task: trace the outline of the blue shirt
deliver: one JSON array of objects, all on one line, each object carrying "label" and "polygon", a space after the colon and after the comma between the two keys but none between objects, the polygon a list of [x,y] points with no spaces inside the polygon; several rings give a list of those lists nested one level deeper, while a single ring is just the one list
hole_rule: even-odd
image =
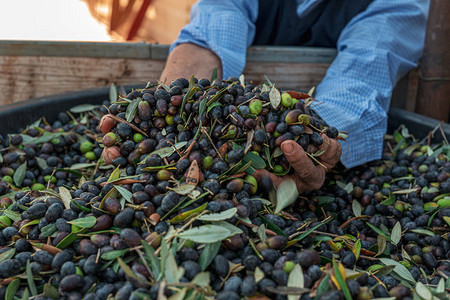
[{"label": "blue shirt", "polygon": [[[387,127],[387,114],[393,89],[399,79],[416,66],[423,50],[429,5],[429,0],[374,0],[367,9],[350,20],[341,33],[337,43],[337,56],[328,69],[325,77],[317,87],[315,97],[322,103],[313,107],[321,117],[330,125],[349,133],[347,141],[341,143],[343,150],[341,161],[348,168],[381,158],[384,135]],[[182,43],[192,43],[209,49],[216,53],[221,60],[223,69],[223,78],[238,76],[243,72],[246,60],[246,49],[252,44],[255,33],[255,22],[258,16],[258,0],[230,0],[224,1],[200,0],[191,8],[191,22],[182,29],[176,41],[172,44],[171,49]],[[321,1],[319,0],[298,0],[297,13],[300,18]]]}]

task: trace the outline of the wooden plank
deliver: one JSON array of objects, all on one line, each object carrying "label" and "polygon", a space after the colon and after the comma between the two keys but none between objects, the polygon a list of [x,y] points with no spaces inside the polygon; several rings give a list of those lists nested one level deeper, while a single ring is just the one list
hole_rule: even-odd
[{"label": "wooden plank", "polygon": [[431,1],[427,29],[427,33],[423,57],[421,61],[419,76],[419,84],[418,95],[415,112],[431,117],[448,122],[450,118],[450,103],[449,99],[450,89],[450,20],[448,17],[450,14],[450,1],[446,0],[437,0]]},{"label": "wooden plank", "polygon": [[[67,42],[45,41],[6,41],[0,41],[0,56],[46,56],[69,57],[85,57],[108,58],[143,58],[163,60],[167,58],[169,50],[169,45],[164,45],[144,43],[120,43],[98,42]],[[337,54],[335,49],[308,47],[287,47],[265,46],[255,46],[249,48],[247,54],[247,62],[271,62],[294,63],[331,63]]]},{"label": "wooden plank", "polygon": [[[0,88],[3,92],[0,96],[0,105],[25,100],[32,98],[72,91],[78,91],[83,89],[109,86],[112,82],[118,85],[133,84],[144,84],[149,81],[157,80],[165,64],[165,60],[101,58],[61,57],[29,56],[0,56]],[[306,90],[320,82],[324,75],[328,66],[327,64],[249,62],[244,72],[246,78],[257,83],[263,80],[265,74],[281,88],[296,88]]]}]

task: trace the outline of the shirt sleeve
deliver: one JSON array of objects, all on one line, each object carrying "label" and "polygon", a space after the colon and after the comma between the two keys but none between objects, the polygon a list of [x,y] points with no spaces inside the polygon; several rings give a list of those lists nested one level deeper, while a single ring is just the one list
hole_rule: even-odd
[{"label": "shirt sleeve", "polygon": [[423,52],[429,4],[429,0],[404,0],[400,1],[384,0],[376,0],[370,4],[366,10],[353,18],[342,31],[337,44],[338,55],[329,68],[324,79],[317,87],[315,96],[320,102],[313,107],[321,117],[330,125],[349,133],[347,141],[341,143],[343,150],[341,161],[348,168],[381,158],[383,142],[383,137],[387,128],[387,114],[393,89],[399,79],[411,69],[415,67]]},{"label": "shirt sleeve", "polygon": [[230,0],[224,1],[204,0],[200,0],[192,7],[190,21],[180,32],[177,39],[171,46],[170,51],[178,45],[185,43],[192,43],[210,49],[221,59],[223,70],[223,78],[227,78],[234,75],[242,73],[246,62],[246,51],[253,41],[255,33],[255,23],[257,18],[258,10],[258,0]]}]

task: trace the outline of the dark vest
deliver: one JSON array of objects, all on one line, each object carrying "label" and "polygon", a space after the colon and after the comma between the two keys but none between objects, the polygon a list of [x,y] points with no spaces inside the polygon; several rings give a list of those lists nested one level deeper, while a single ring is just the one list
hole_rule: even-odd
[{"label": "dark vest", "polygon": [[309,46],[335,48],[340,34],[349,21],[358,14],[364,11],[373,0],[324,0],[303,17],[300,19],[297,14],[297,0],[259,0],[259,12],[256,24],[256,29],[254,45]]}]

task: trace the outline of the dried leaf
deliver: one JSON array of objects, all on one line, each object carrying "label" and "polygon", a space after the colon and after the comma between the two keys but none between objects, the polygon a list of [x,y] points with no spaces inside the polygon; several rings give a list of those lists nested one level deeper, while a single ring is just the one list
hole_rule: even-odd
[{"label": "dried leaf", "polygon": [[299,193],[295,182],[291,179],[287,179],[287,180],[282,181],[278,187],[276,193],[277,197],[277,202],[276,206],[275,213],[279,213],[280,211],[294,203],[298,197]]},{"label": "dried leaf", "polygon": [[357,200],[353,200],[352,203],[352,210],[355,216],[356,217],[362,216],[361,215],[362,209],[361,205]]},{"label": "dried leaf", "polygon": [[354,244],[353,249],[353,251],[352,251],[356,258],[356,260],[358,260],[361,250],[361,241],[359,240]]},{"label": "dried leaf", "polygon": [[27,169],[27,162],[25,162],[19,166],[14,173],[13,178],[14,183],[15,183],[17,187],[21,186],[25,178]]},{"label": "dried leaf", "polygon": [[386,248],[386,238],[382,235],[378,235],[377,237],[377,241],[378,251],[376,255],[374,256],[378,256],[382,254],[383,254]]},{"label": "dried leaf", "polygon": [[201,243],[214,243],[225,239],[230,236],[230,231],[220,226],[214,225],[202,225],[204,226],[195,227],[178,234],[176,235],[180,238],[190,240],[194,242]]},{"label": "dried leaf", "polygon": [[392,230],[391,237],[391,242],[395,245],[396,245],[400,242],[402,233],[402,230],[400,222],[397,222],[394,226]]},{"label": "dried leaf", "polygon": [[257,283],[263,279],[264,279],[265,275],[263,271],[258,267],[257,266],[254,273],[255,283]]},{"label": "dried leaf", "polygon": [[252,146],[253,138],[254,134],[254,130],[250,130],[252,131],[247,132],[247,138],[246,145],[244,151],[245,154],[249,151]]},{"label": "dried leaf", "polygon": [[[300,288],[304,288],[304,278],[302,269],[300,265],[298,264],[297,263],[289,274],[287,286],[289,287]],[[294,300],[298,298],[294,296],[290,295],[292,296],[288,296],[288,300]]]},{"label": "dried leaf", "polygon": [[264,224],[261,224],[257,229],[257,233],[261,241],[261,242],[265,243],[267,239],[266,228]]},{"label": "dried leaf", "polygon": [[276,109],[280,104],[281,102],[281,95],[279,91],[275,87],[275,85],[272,85],[272,87],[269,93],[269,97],[272,107]]},{"label": "dried leaf", "polygon": [[187,173],[185,182],[193,185],[195,189],[199,181],[199,169],[197,161],[198,160],[194,160],[191,164]]},{"label": "dried leaf", "polygon": [[70,209],[70,204],[72,201],[72,197],[68,189],[64,187],[60,186],[62,187],[59,187],[59,194],[62,201],[66,209]]},{"label": "dried leaf", "polygon": [[237,210],[238,209],[234,207],[227,210],[223,211],[219,213],[215,213],[204,215],[198,218],[198,220],[203,221],[215,222],[220,221],[226,220],[231,218],[236,215]]}]

